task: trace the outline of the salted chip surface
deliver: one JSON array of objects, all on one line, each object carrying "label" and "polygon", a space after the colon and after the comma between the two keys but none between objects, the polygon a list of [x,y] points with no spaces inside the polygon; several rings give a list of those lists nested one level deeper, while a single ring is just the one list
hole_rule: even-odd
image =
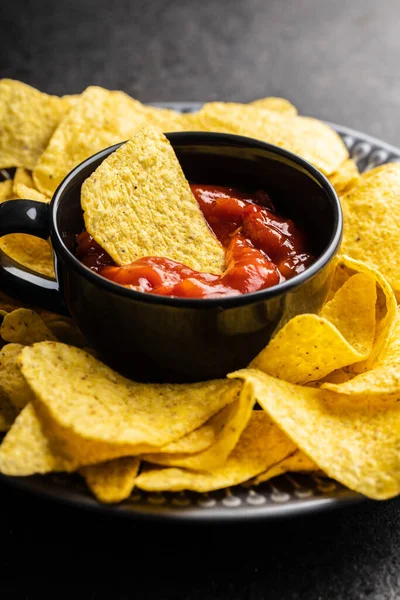
[{"label": "salted chip surface", "polygon": [[145,256],[159,256],[180,262],[196,270],[219,274],[223,271],[225,263],[224,249],[208,226],[186,179],[172,147],[166,137],[155,129],[149,127],[142,130],[133,138],[104,160],[92,175],[84,182],[81,192],[81,199],[86,229],[118,265],[126,265]]},{"label": "salted chip surface", "polygon": [[56,127],[69,108],[61,98],[43,93],[30,86],[18,81],[3,78],[0,82],[0,168],[21,167],[33,169],[48,143]]},{"label": "salted chip surface", "polygon": [[24,345],[24,346],[47,340],[56,340],[56,338],[52,333],[38,314],[34,310],[23,308],[19,308],[7,314],[4,318],[0,328],[0,336],[6,341]]},{"label": "salted chip surface", "polygon": [[315,472],[319,470],[318,466],[302,452],[300,450],[296,450],[295,452],[267,470],[263,473],[257,476],[252,482],[253,485],[257,485],[261,483],[285,473],[300,473]]},{"label": "salted chip surface", "polygon": [[356,163],[353,159],[349,158],[342,164],[340,168],[329,176],[329,180],[334,187],[338,195],[341,196],[349,191],[359,183],[360,179],[360,175],[358,167]]},{"label": "salted chip surface", "polygon": [[324,390],[294,385],[269,376],[257,370],[244,369],[231,375],[252,383],[257,401],[282,430],[290,437],[297,447],[310,457],[327,475],[354,490],[374,499],[388,499],[400,493],[400,458],[398,450],[400,442],[400,404],[397,397],[391,397],[386,395],[364,396],[354,401],[353,397]]},{"label": "salted chip surface", "polygon": [[364,174],[361,178],[360,183],[341,199],[344,218],[344,234],[341,251],[353,258],[366,262],[381,272],[396,292],[400,293],[400,163],[389,163],[376,168]]},{"label": "salted chip surface", "polygon": [[76,166],[97,152],[112,145],[126,140],[134,135],[147,120],[141,103],[131,98],[123,92],[107,90],[99,87],[91,86],[86,89],[75,102],[56,130],[33,172],[33,177],[36,187],[42,192],[48,195],[52,195],[64,177]]},{"label": "salted chip surface", "polygon": [[376,284],[374,278],[367,274],[360,273],[354,275],[337,291],[332,300],[325,305],[320,315],[306,314],[295,317],[286,324],[252,362],[251,366],[280,379],[301,384],[320,379],[335,370],[356,362],[367,359],[372,350],[375,337],[376,303]]},{"label": "salted chip surface", "polygon": [[21,371],[35,395],[35,405],[39,406],[49,428],[68,445],[71,456],[76,456],[88,464],[132,454],[138,454],[181,438],[201,425],[236,398],[241,387],[223,379],[191,384],[145,384],[133,382],[121,376],[83,350],[55,342],[44,342],[24,349],[20,357]]},{"label": "salted chip surface", "polygon": [[19,355],[24,346],[16,343],[8,343],[0,351],[0,388],[5,394],[12,405],[19,411],[23,409],[32,399],[32,392],[22,374],[17,361]]},{"label": "salted chip surface", "polygon": [[290,116],[296,116],[298,111],[296,107],[292,104],[287,99],[278,97],[265,97],[251,102],[251,105],[258,108],[270,110],[276,112]]},{"label": "salted chip surface", "polygon": [[49,278],[55,278],[53,256],[51,248],[47,241],[30,235],[16,233],[18,234],[9,234],[0,238],[0,249],[8,256],[20,264]]},{"label": "salted chip surface", "polygon": [[253,411],[252,416],[237,445],[224,464],[208,473],[199,473],[177,468],[160,469],[150,468],[142,472],[137,478],[135,483],[138,488],[149,491],[175,491],[190,490],[198,492],[207,492],[232,486],[249,480],[290,454],[295,450],[295,446],[263,411]]},{"label": "salted chip surface", "polygon": [[235,447],[243,431],[247,425],[252,415],[254,403],[254,396],[252,386],[244,385],[237,399],[217,414],[221,424],[219,432],[213,444],[208,448],[201,452],[195,454],[179,453],[172,454],[170,453],[146,454],[142,457],[145,461],[166,466],[177,466],[196,471],[210,471],[223,464]]},{"label": "salted chip surface", "polygon": [[80,469],[80,473],[84,478],[87,485],[99,502],[106,503],[117,503],[122,501],[130,496],[135,484],[135,480],[140,466],[140,459],[135,457],[124,457],[121,458]]},{"label": "salted chip surface", "polygon": [[80,465],[75,461],[66,457],[56,450],[52,442],[46,434],[33,406],[30,402],[23,409],[15,420],[0,446],[0,472],[5,475],[16,476],[28,476],[34,474],[44,474],[52,472],[72,472]]},{"label": "salted chip surface", "polygon": [[269,110],[261,109],[256,106],[231,103],[214,102],[206,104],[198,113],[197,117],[207,130],[244,135],[280,146],[301,156],[313,164],[325,174],[329,175],[337,170],[348,157],[348,152],[346,147],[338,134],[326,124],[316,119],[309,117],[290,116]]}]

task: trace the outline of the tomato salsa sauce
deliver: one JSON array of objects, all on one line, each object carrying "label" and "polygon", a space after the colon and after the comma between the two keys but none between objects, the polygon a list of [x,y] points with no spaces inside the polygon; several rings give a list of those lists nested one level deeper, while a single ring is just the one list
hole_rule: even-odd
[{"label": "tomato salsa sauce", "polygon": [[191,189],[209,225],[226,250],[226,271],[221,275],[201,273],[173,260],[160,257],[145,257],[125,266],[116,266],[113,260],[85,230],[77,236],[77,257],[88,267],[108,279],[134,290],[168,296],[191,298],[214,298],[245,294],[268,288],[288,279],[302,272],[315,260],[309,250],[306,236],[291,220],[278,216],[269,195],[261,189],[252,194],[228,187],[192,184]]}]

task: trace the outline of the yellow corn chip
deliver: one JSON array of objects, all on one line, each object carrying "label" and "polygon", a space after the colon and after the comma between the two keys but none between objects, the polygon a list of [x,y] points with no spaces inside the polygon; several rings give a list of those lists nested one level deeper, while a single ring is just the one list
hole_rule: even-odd
[{"label": "yellow corn chip", "polygon": [[32,176],[30,171],[22,167],[20,167],[16,169],[13,181],[13,188],[15,192],[16,190],[16,186],[23,184],[28,187],[34,187]]},{"label": "yellow corn chip", "polygon": [[359,183],[360,179],[360,174],[357,165],[354,160],[349,158],[342,164],[340,168],[329,176],[330,182],[334,187],[338,195],[341,196],[348,192]]},{"label": "yellow corn chip", "polygon": [[71,95],[65,95],[61,97],[62,100],[66,108],[66,112],[75,105],[78,100],[80,96],[79,94],[75,94]]},{"label": "yellow corn chip", "polygon": [[235,447],[243,431],[247,425],[251,417],[254,404],[254,399],[252,387],[244,385],[238,399],[230,404],[219,413],[221,423],[220,430],[214,442],[210,447],[199,453],[190,455],[182,453],[178,454],[170,454],[156,453],[142,455],[145,461],[167,466],[176,466],[197,471],[210,471],[223,464]]},{"label": "yellow corn chip", "polygon": [[1,79],[0,84],[0,168],[19,167],[24,167],[32,170],[48,143],[53,132],[67,109],[66,105],[61,98],[45,94],[23,83],[8,79]]},{"label": "yellow corn chip", "polygon": [[324,390],[290,384],[269,376],[259,371],[248,369],[244,369],[231,375],[252,383],[256,398],[263,408],[296,445],[314,461],[327,475],[354,490],[374,499],[387,499],[400,493],[400,458],[398,450],[400,443],[400,404],[396,397],[384,396],[363,396],[355,402],[353,397]]},{"label": "yellow corn chip", "polygon": [[280,462],[273,466],[263,473],[257,476],[252,482],[253,485],[257,485],[268,480],[287,472],[313,472],[319,470],[318,466],[302,452],[300,450],[296,450],[293,454],[285,458]]},{"label": "yellow corn chip", "polygon": [[400,316],[398,312],[387,344],[382,351],[371,368],[347,381],[341,382],[330,382],[324,383],[322,387],[343,394],[358,395],[400,395]]},{"label": "yellow corn chip", "polygon": [[217,380],[191,384],[143,384],[133,382],[122,377],[81,349],[54,342],[44,342],[24,349],[20,355],[21,371],[35,395],[35,406],[41,406],[41,418],[45,417],[47,427],[66,444],[71,455],[83,460],[88,464],[145,452],[179,439],[205,422],[213,415],[235,399],[242,389],[228,380]]},{"label": "yellow corn chip", "polygon": [[4,432],[9,430],[13,423],[17,415],[17,412],[13,405],[10,402],[4,391],[0,387],[0,432]]},{"label": "yellow corn chip", "polygon": [[105,503],[117,503],[122,501],[129,497],[134,487],[136,478],[140,464],[140,460],[135,457],[124,457],[89,467],[85,467],[80,470],[81,475],[84,477],[89,488],[100,502]]},{"label": "yellow corn chip", "polygon": [[342,203],[344,218],[344,236],[342,244],[342,252],[358,260],[362,260],[379,270],[396,292],[400,292],[400,163],[390,163],[376,168],[362,176],[360,183],[342,198]]},{"label": "yellow corn chip", "polygon": [[0,328],[0,334],[4,341],[25,345],[28,345],[47,340],[57,340],[37,313],[31,309],[19,308],[7,314],[4,318]]},{"label": "yellow corn chip", "polygon": [[395,296],[389,284],[380,272],[364,263],[350,258],[350,257],[343,255],[340,258],[340,264],[350,277],[354,272],[363,273],[375,278],[377,287],[376,319],[374,343],[369,358],[365,361],[356,364],[351,367],[352,371],[360,372],[374,364],[387,342],[397,314],[397,304]]},{"label": "yellow corn chip", "polygon": [[31,173],[31,172],[26,169],[19,167],[16,171],[13,181],[13,192],[16,198],[30,199],[45,202],[49,202],[50,198],[46,196],[37,190],[35,188]]},{"label": "yellow corn chip", "polygon": [[324,308],[320,316],[309,314],[299,315],[287,323],[252,362],[251,366],[271,375],[295,383],[304,383],[320,379],[335,370],[367,358],[371,352],[375,334],[375,321],[376,287],[375,280],[369,275],[360,273],[353,276],[339,289],[333,298]]},{"label": "yellow corn chip", "polygon": [[176,468],[144,470],[136,479],[136,486],[141,489],[149,491],[174,491],[191,490],[199,492],[206,492],[231,486],[244,482],[254,477],[293,452],[295,447],[279,428],[275,426],[268,416],[261,411],[253,411],[252,416],[237,445],[225,463],[221,466],[208,473],[198,473]]},{"label": "yellow corn chip", "polygon": [[142,105],[122,92],[114,91],[109,91],[99,87],[88,87],[76,101],[55,132],[34,171],[33,176],[36,187],[45,194],[52,195],[55,190],[64,177],[76,166],[95,153],[116,143],[124,141],[134,135],[146,122],[146,116]]},{"label": "yellow corn chip", "polygon": [[187,128],[188,122],[187,115],[175,111],[170,109],[160,108],[159,107],[143,106],[147,124],[156,128],[160,131],[166,133],[168,132],[183,131]]},{"label": "yellow corn chip", "polygon": [[23,409],[32,399],[32,393],[23,376],[17,363],[17,359],[24,346],[21,344],[10,343],[5,345],[0,352],[0,388],[7,397],[10,403],[19,411]]},{"label": "yellow corn chip", "polygon": [[8,180],[0,181],[0,203],[14,198],[15,196],[13,192],[13,180],[9,179],[6,179]]},{"label": "yellow corn chip", "polygon": [[214,415],[205,423],[200,427],[189,433],[176,441],[156,449],[156,453],[169,454],[182,454],[187,455],[199,453],[208,448],[215,443],[219,435],[225,424],[226,407]]},{"label": "yellow corn chip", "polygon": [[175,260],[199,271],[222,273],[225,262],[224,249],[208,226],[169,142],[165,136],[152,128],[146,128],[108,157],[84,183],[81,192],[81,200],[86,228],[98,243],[110,254],[117,264],[125,265],[145,256],[159,256]]},{"label": "yellow corn chip", "polygon": [[38,473],[43,474],[58,471],[70,472],[76,470],[80,464],[56,451],[53,444],[45,433],[40,421],[32,404],[28,404],[19,414],[0,446],[0,472],[6,475],[15,476],[27,476]]},{"label": "yellow corn chip", "polygon": [[25,234],[9,234],[0,238],[0,249],[8,256],[20,264],[49,278],[55,278],[52,249],[47,241],[36,237]]},{"label": "yellow corn chip", "polygon": [[327,125],[313,118],[290,116],[267,110],[263,110],[255,106],[230,103],[213,102],[205,105],[199,112],[197,117],[206,129],[211,130],[248,136],[280,146],[301,156],[313,164],[325,174],[329,175],[337,170],[348,157],[348,152],[339,135]]},{"label": "yellow corn chip", "polygon": [[294,105],[293,105],[286,99],[278,97],[265,97],[251,102],[251,105],[261,109],[266,109],[271,111],[276,112],[290,116],[296,116],[298,111]]}]

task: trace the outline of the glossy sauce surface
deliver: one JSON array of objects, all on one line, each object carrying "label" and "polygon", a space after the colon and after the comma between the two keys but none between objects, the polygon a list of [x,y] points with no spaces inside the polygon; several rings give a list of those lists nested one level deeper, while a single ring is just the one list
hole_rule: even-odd
[{"label": "glossy sauce surface", "polygon": [[271,287],[304,271],[316,259],[309,253],[306,236],[291,220],[278,216],[268,194],[261,190],[250,193],[222,186],[192,184],[191,188],[209,225],[226,250],[226,269],[222,276],[198,272],[180,263],[161,257],[145,257],[122,267],[116,266],[112,259],[86,231],[77,236],[77,256],[85,265],[112,281],[138,291],[168,296],[191,298],[214,298],[248,293]]}]

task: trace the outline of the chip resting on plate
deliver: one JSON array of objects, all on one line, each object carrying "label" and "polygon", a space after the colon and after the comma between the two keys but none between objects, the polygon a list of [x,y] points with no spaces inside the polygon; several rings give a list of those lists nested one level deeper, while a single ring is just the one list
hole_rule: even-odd
[{"label": "chip resting on plate", "polygon": [[257,485],[272,478],[288,472],[295,473],[300,473],[315,472],[319,471],[318,466],[302,452],[300,450],[296,450],[295,452],[281,461],[271,467],[251,481],[252,485]]},{"label": "chip resting on plate", "polygon": [[136,478],[140,464],[140,459],[136,457],[124,457],[93,466],[83,467],[80,471],[90,489],[98,500],[103,503],[118,503],[129,497],[134,487]]},{"label": "chip resting on plate", "polygon": [[341,196],[349,191],[359,183],[360,179],[360,174],[357,165],[354,160],[349,158],[343,163],[339,169],[330,175],[329,179],[331,183],[334,187],[338,195]]},{"label": "chip resting on plate", "polygon": [[0,248],[5,254],[18,263],[49,278],[55,278],[53,255],[50,245],[46,240],[26,234],[15,233],[6,235],[0,238]]},{"label": "chip resting on plate", "polygon": [[201,471],[211,471],[223,464],[235,447],[243,431],[251,418],[254,404],[254,396],[252,386],[244,385],[242,390],[238,398],[219,413],[218,416],[220,423],[219,431],[213,444],[201,452],[193,454],[181,453],[161,453],[145,454],[142,458],[147,461],[157,464],[169,466],[177,466],[192,470]]},{"label": "chip resting on plate", "polygon": [[12,405],[19,411],[23,409],[32,399],[32,392],[21,373],[17,360],[20,353],[24,346],[17,343],[8,343],[0,351],[0,388],[5,394]]},{"label": "chip resting on plate", "polygon": [[339,135],[327,125],[320,121],[309,117],[290,116],[269,110],[263,110],[256,106],[230,103],[215,102],[204,105],[196,117],[207,130],[237,134],[251,137],[280,146],[299,155],[313,164],[325,174],[329,175],[337,170],[348,157],[348,152]]},{"label": "chip resting on plate", "polygon": [[44,342],[25,348],[20,355],[21,370],[35,396],[35,406],[39,406],[41,415],[46,421],[46,426],[67,446],[71,455],[87,464],[106,461],[112,458],[145,452],[177,440],[200,426],[225,406],[234,401],[243,386],[224,379],[191,384],[142,384],[131,381],[121,376],[83,350],[55,342]]},{"label": "chip resting on plate", "polygon": [[299,315],[290,320],[273,338],[266,347],[252,362],[251,366],[290,382],[302,384],[323,378],[333,371],[368,358],[372,350],[375,337],[376,301],[377,296],[375,279],[370,274],[358,273],[349,278],[324,307],[320,315],[308,314]]},{"label": "chip resting on plate", "polygon": [[239,377],[252,384],[257,401],[275,422],[301,450],[329,476],[354,490],[374,499],[388,499],[400,493],[400,458],[398,450],[400,442],[400,405],[397,394],[395,397],[383,394],[371,396],[367,395],[358,398],[326,390],[294,385],[252,369],[243,369],[230,376]]},{"label": "chip resting on plate", "polygon": [[352,257],[366,262],[380,271],[394,289],[396,293],[400,293],[400,227],[399,223],[400,211],[400,163],[389,163],[376,168],[364,174],[361,178],[360,183],[341,199],[344,217],[344,235],[342,245],[342,251]]},{"label": "chip resting on plate", "polygon": [[0,335],[4,341],[25,345],[29,345],[38,342],[50,340],[55,341],[56,337],[52,333],[38,314],[34,310],[23,308],[19,308],[7,314],[4,318],[0,328]]},{"label": "chip resting on plate", "polygon": [[155,129],[149,127],[142,130],[133,138],[105,159],[92,175],[84,182],[81,192],[81,199],[86,229],[118,265],[126,265],[144,256],[159,256],[180,262],[196,270],[219,274],[223,271],[225,263],[224,249],[208,226],[186,179],[172,147],[166,137]]},{"label": "chip resting on plate", "polygon": [[61,98],[43,93],[21,82],[9,79],[1,79],[0,84],[0,168],[23,167],[30,169],[34,168],[40,156],[46,147],[57,125],[69,109],[69,105]]},{"label": "chip resting on plate", "polygon": [[146,121],[146,116],[143,105],[122,92],[112,91],[93,86],[86,89],[74,103],[71,109],[56,130],[33,172],[33,176],[36,187],[45,194],[52,195],[55,190],[64,177],[76,166],[84,160],[97,152],[114,144],[124,141],[133,135]]},{"label": "chip resting on plate", "polygon": [[269,110],[283,114],[291,116],[296,116],[298,111],[295,106],[294,106],[286,99],[278,97],[265,97],[251,102],[251,105],[259,108]]},{"label": "chip resting on plate", "polygon": [[159,469],[150,467],[142,472],[136,480],[136,486],[141,489],[149,491],[175,491],[190,490],[200,492],[207,492],[232,486],[246,481],[265,471],[271,466],[279,462],[294,452],[295,446],[289,439],[273,422],[263,411],[253,411],[252,416],[237,445],[224,464],[208,473],[200,473],[178,468]]}]

